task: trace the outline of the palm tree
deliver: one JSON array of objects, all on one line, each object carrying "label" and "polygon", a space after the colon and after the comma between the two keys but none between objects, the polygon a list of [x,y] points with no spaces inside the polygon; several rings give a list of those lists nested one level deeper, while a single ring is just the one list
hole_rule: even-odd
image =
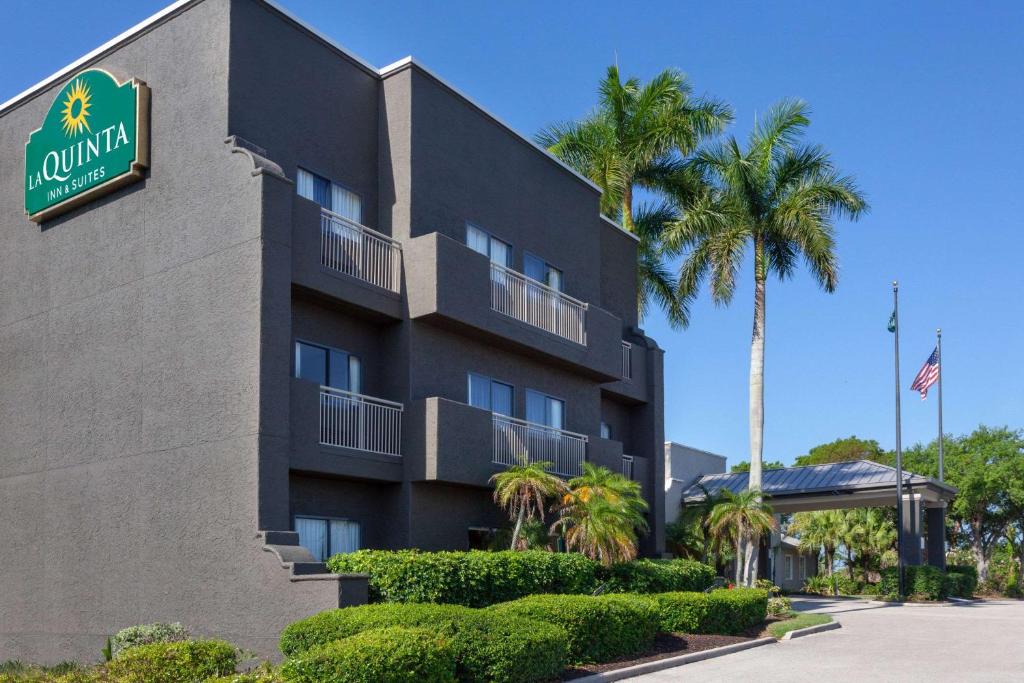
[{"label": "palm tree", "polygon": [[637,235],[640,240],[638,255],[638,307],[642,317],[652,299],[663,307],[673,325],[682,321],[675,299],[675,281],[662,258],[660,242],[665,221],[677,218],[674,209],[667,207],[634,209],[634,191],[638,188],[664,193],[692,187],[692,181],[699,180],[682,162],[706,137],[719,134],[732,119],[731,108],[717,100],[693,96],[691,84],[685,75],[673,68],[663,71],[644,85],[635,77],[623,82],[617,66],[610,66],[598,89],[598,104],[594,111],[581,121],[553,125],[537,134],[536,142],[602,188],[601,211],[608,216],[619,218],[625,229]]},{"label": "palm tree", "polygon": [[837,510],[825,510],[827,511],[803,512],[794,514],[793,519],[788,528],[790,532],[798,537],[802,549],[815,551],[822,550],[825,557],[826,572],[835,593],[838,594],[838,587],[831,579],[833,573],[836,550],[843,542],[847,530],[845,517],[843,513]]},{"label": "palm tree", "polygon": [[551,466],[550,462],[538,461],[531,463],[522,462],[492,476],[489,481],[495,485],[493,497],[496,503],[509,513],[510,519],[515,522],[510,549],[517,549],[524,522],[537,518],[543,522],[547,500],[560,496],[565,490],[565,481],[547,471]]},{"label": "palm tree", "polygon": [[863,574],[863,578],[866,582],[874,564],[880,565],[883,557],[887,551],[893,548],[897,536],[894,523],[882,508],[859,508],[850,510],[846,514],[846,531],[844,542],[852,551]]},{"label": "palm tree", "polygon": [[562,533],[569,549],[578,551],[606,565],[633,559],[637,553],[637,533],[648,529],[644,515],[648,506],[642,496],[640,484],[606,468],[584,462],[582,475],[570,480],[559,507],[559,518],[552,526],[552,533]]},{"label": "palm tree", "polygon": [[753,587],[756,580],[756,572],[751,569],[756,566],[749,561],[749,554],[756,548],[762,536],[777,529],[778,525],[768,504],[764,502],[759,489],[747,489],[739,493],[723,490],[724,498],[714,508],[710,517],[712,533],[733,541],[736,551],[736,583]]},{"label": "palm tree", "polygon": [[702,484],[697,484],[704,495],[703,499],[697,503],[683,506],[680,515],[680,522],[696,527],[694,535],[699,545],[699,558],[703,563],[707,563],[711,560],[716,560],[720,550],[722,538],[714,534],[711,529],[711,517],[716,506],[725,499],[722,489],[713,493]]},{"label": "palm tree", "polygon": [[[797,144],[809,122],[807,104],[796,99],[777,103],[751,132],[745,152],[734,137],[697,154],[692,166],[706,179],[707,190],[701,194],[679,197],[684,214],[664,234],[665,247],[671,252],[685,254],[680,270],[677,297],[684,325],[689,319],[689,309],[703,281],[709,277],[712,300],[721,305],[732,301],[738,273],[749,245],[753,251],[754,306],[749,385],[750,461],[749,489],[762,488],[764,398],[765,300],[769,273],[783,280],[795,273],[800,255],[821,287],[830,294],[836,288],[838,273],[833,220],[837,217],[857,218],[867,210],[867,202],[851,177],[841,175],[823,147]],[[749,561],[757,562],[756,547]]]}]

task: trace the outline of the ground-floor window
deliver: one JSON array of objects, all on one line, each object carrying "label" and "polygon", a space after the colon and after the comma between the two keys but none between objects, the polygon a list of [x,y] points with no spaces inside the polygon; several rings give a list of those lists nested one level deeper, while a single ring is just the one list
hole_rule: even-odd
[{"label": "ground-floor window", "polygon": [[790,555],[784,555],[784,562],[785,580],[793,580],[793,557]]},{"label": "ground-floor window", "polygon": [[468,546],[470,550],[488,550],[492,548],[497,531],[495,528],[481,527],[468,527]]},{"label": "ground-floor window", "polygon": [[800,560],[799,568],[800,574],[800,579],[806,579],[807,574],[806,571],[806,557],[801,555]]},{"label": "ground-floor window", "polygon": [[295,516],[294,521],[295,530],[299,535],[299,544],[308,549],[318,560],[323,561],[335,554],[353,552],[360,548],[361,538],[361,531],[359,523],[345,519],[323,518],[303,516]]}]

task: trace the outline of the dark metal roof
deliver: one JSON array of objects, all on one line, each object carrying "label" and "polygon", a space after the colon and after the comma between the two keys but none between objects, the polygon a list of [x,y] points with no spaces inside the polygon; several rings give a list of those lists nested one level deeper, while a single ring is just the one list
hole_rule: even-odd
[{"label": "dark metal roof", "polygon": [[[775,497],[834,492],[850,492],[896,486],[896,469],[871,461],[858,460],[820,465],[763,470],[762,492],[769,496]],[[749,472],[703,475],[682,492],[683,501],[702,500],[705,494],[701,487],[713,494],[725,489],[737,494],[748,487]],[[905,482],[911,486],[931,485],[955,494],[955,490],[946,484],[904,471]]]}]

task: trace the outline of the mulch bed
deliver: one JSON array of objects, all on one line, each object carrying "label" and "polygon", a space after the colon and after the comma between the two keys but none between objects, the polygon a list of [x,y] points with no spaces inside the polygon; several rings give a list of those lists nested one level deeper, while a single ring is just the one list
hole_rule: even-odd
[{"label": "mulch bed", "polygon": [[659,633],[652,647],[638,656],[597,664],[581,665],[563,671],[562,680],[570,680],[596,673],[609,671],[685,654],[690,654],[735,643],[753,640],[757,635],[732,636],[722,635],[703,635]]}]

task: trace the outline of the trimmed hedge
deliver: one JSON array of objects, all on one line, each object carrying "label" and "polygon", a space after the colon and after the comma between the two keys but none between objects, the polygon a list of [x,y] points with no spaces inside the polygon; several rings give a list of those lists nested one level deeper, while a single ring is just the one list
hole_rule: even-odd
[{"label": "trimmed hedge", "polygon": [[640,652],[650,646],[658,630],[659,620],[658,603],[648,596],[611,594],[599,596],[567,595],[536,595],[488,607],[487,611],[499,616],[502,620],[517,617],[550,623],[564,628],[568,635],[569,657],[571,663],[601,662]]},{"label": "trimmed hedge", "polygon": [[[905,578],[905,590],[907,595],[921,599],[933,601],[943,600],[947,597],[949,586],[944,572],[938,568],[926,565],[916,566],[904,566]],[[879,587],[880,594],[885,596],[896,595],[898,591],[898,570],[894,567],[882,569]]]},{"label": "trimmed hedge", "polygon": [[481,607],[537,593],[591,593],[598,584],[598,563],[576,553],[555,553],[543,551],[513,551],[423,552],[415,550],[384,551],[380,550],[362,550],[330,557],[327,564],[331,571],[337,573],[369,573],[370,602],[428,602],[458,604],[473,607]]},{"label": "trimmed hedge", "polygon": [[361,683],[454,683],[456,679],[456,651],[450,641],[435,631],[422,628],[388,627],[370,630],[308,650],[286,661],[282,667],[283,678],[295,683]]},{"label": "trimmed hedge", "polygon": [[151,624],[133,626],[122,629],[115,634],[111,640],[111,651],[114,658],[118,657],[120,653],[129,648],[154,643],[183,641],[189,639],[189,635],[186,629],[179,623],[155,623]]},{"label": "trimmed hedge", "polygon": [[294,656],[316,647],[366,631],[383,627],[396,626],[429,628],[447,637],[455,648],[459,679],[470,681],[520,682],[546,680],[557,676],[567,663],[568,644],[566,631],[546,623],[507,617],[490,612],[456,605],[387,603],[358,606],[324,612],[292,624],[283,631],[279,647],[286,656]]},{"label": "trimmed hedge", "polygon": [[768,594],[765,590],[748,588],[714,590],[708,593],[682,592],[663,593],[652,596],[658,603],[660,614],[660,630],[668,632],[681,632],[695,634],[709,634],[738,635],[764,622],[767,616]]},{"label": "trimmed hedge", "polygon": [[273,668],[270,664],[264,663],[255,669],[241,673],[237,673],[231,674],[217,678],[208,679],[205,683],[284,683],[284,679],[278,671]]},{"label": "trimmed hedge", "polygon": [[106,665],[110,677],[121,683],[189,683],[234,673],[237,662],[237,649],[232,645],[220,640],[188,640],[175,642],[138,645],[121,652],[120,656]]},{"label": "trimmed hedge", "polygon": [[674,591],[701,591],[711,586],[716,575],[712,567],[690,560],[638,560],[606,568],[578,553],[555,553],[543,551],[500,551],[441,552],[363,550],[353,553],[334,555],[326,564],[335,573],[368,573],[371,602],[427,602],[482,607],[536,594],[592,594],[601,584],[607,592],[652,593]]},{"label": "trimmed hedge", "polygon": [[958,597],[969,598],[973,596],[978,584],[978,577],[977,568],[972,565],[948,565],[946,571],[947,575],[947,579],[950,583],[948,593]]},{"label": "trimmed hedge", "polygon": [[659,593],[685,591],[702,591],[711,586],[715,578],[714,568],[699,562],[685,559],[663,560],[640,559],[632,562],[616,564],[600,572],[609,592]]}]

